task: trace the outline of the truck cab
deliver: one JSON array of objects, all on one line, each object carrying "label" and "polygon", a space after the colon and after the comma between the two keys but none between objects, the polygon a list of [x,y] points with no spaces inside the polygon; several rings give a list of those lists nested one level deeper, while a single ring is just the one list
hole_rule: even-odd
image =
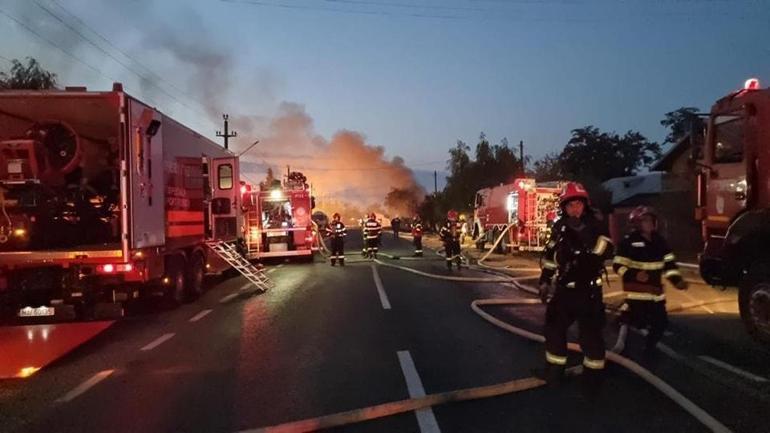
[{"label": "truck cab", "polygon": [[700,259],[700,273],[708,284],[723,286],[739,286],[739,299],[741,316],[749,332],[758,339],[770,341],[770,250],[767,246],[770,242],[770,172],[766,169],[770,164],[770,89],[761,89],[756,79],[749,79],[743,88],[717,101],[712,107],[707,124],[705,146],[698,176],[698,204],[695,215],[701,222],[705,247]]}]

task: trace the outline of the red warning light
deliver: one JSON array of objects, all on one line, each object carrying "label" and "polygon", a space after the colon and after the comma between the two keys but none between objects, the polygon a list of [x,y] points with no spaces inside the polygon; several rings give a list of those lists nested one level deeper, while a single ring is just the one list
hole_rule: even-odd
[{"label": "red warning light", "polygon": [[750,78],[745,81],[744,86],[744,90],[759,90],[760,88],[760,83],[758,79],[756,78]]}]

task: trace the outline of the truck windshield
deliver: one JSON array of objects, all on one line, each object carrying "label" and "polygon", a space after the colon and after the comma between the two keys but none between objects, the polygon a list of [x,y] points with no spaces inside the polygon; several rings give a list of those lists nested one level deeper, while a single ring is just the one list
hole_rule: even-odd
[{"label": "truck windshield", "polygon": [[720,115],[714,118],[714,163],[734,163],[742,161],[743,157],[744,137],[744,116],[736,114]]}]

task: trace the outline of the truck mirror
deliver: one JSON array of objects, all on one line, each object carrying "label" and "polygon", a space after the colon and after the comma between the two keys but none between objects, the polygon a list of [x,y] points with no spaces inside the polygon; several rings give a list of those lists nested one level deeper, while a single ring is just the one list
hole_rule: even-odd
[{"label": "truck mirror", "polygon": [[212,214],[217,215],[226,215],[230,213],[231,209],[231,199],[224,197],[220,197],[212,200],[211,205],[211,210]]}]

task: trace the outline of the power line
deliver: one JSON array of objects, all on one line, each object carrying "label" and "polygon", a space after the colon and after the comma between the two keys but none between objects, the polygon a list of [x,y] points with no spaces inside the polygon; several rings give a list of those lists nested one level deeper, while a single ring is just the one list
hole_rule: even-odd
[{"label": "power line", "polygon": [[221,2],[230,3],[237,3],[258,6],[287,9],[302,10],[321,11],[345,14],[359,15],[401,17],[427,18],[432,19],[461,20],[465,17],[453,15],[439,15],[415,13],[394,13],[382,11],[345,9],[340,8],[292,4],[255,0],[220,0]]},{"label": "power line", "polygon": [[[118,81],[113,78],[105,74],[104,72],[79,58],[70,52],[63,48],[58,44],[43,36],[21,20],[2,9],[0,9],[0,13],[16,23],[18,25],[41,40],[47,43],[62,52],[62,53],[106,79],[113,82]],[[159,105],[156,102],[149,98],[144,98],[155,105]]]},{"label": "power line", "polygon": [[[183,95],[186,93],[144,65],[138,60],[119,48],[107,38],[86,23],[75,14],[65,7],[58,0],[49,0],[54,4],[79,23],[79,24],[87,29],[98,37],[108,45],[123,56],[135,63],[146,71],[152,76],[165,83],[177,92]],[[193,101],[199,105],[204,105],[200,102],[190,97]]]},{"label": "power line", "polygon": [[146,81],[176,102],[192,111],[195,111],[208,117],[208,114],[198,109],[192,107],[180,100],[160,86],[137,71],[97,44],[63,19],[55,13],[40,3],[39,1],[35,0],[36,5],[56,20],[94,47],[109,57],[129,71],[141,79]]}]

